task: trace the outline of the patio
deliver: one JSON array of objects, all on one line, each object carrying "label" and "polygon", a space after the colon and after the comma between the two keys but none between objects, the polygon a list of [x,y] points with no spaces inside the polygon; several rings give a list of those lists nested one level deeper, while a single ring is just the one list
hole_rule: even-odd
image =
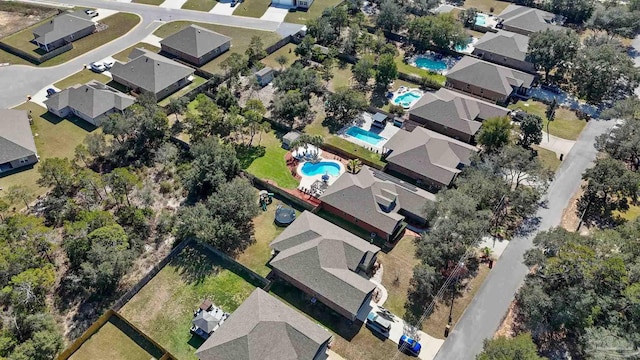
[{"label": "patio", "polygon": [[213,304],[209,299],[203,301],[203,302],[195,312],[194,310],[194,318],[192,321],[191,333],[195,334],[206,340],[213,333],[219,329],[230,314],[226,313],[221,309]]},{"label": "patio", "polygon": [[[376,153],[382,153],[384,144],[401,129],[398,127],[394,126],[393,122],[386,121],[383,128],[374,125],[374,115],[370,113],[365,112],[351,123],[350,125],[346,126],[338,132],[338,136],[346,140]],[[353,128],[359,129],[361,130],[353,130]]]}]

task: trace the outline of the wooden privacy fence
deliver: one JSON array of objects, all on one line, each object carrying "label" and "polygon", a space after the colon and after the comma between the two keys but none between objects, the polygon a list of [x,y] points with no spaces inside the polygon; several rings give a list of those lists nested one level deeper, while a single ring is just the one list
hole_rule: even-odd
[{"label": "wooden privacy fence", "polygon": [[296,207],[303,210],[314,211],[316,206],[301,199],[291,194],[277,186],[269,183],[247,172],[243,172],[243,176],[249,180],[257,189],[262,190],[266,190],[275,194]]},{"label": "wooden privacy fence", "polygon": [[48,60],[58,55],[73,49],[73,45],[69,42],[61,47],[55,49],[40,56],[36,56],[17,48],[7,44],[3,42],[0,42],[0,49],[8,52],[34,64],[39,65]]}]

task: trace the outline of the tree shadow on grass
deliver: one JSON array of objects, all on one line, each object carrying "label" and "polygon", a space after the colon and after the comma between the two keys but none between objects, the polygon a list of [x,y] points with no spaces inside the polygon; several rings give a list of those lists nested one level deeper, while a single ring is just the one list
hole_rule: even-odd
[{"label": "tree shadow on grass", "polygon": [[177,268],[179,273],[186,282],[199,284],[204,281],[207,277],[214,276],[220,271],[220,269],[208,253],[196,245],[191,245],[184,248],[182,252],[175,258],[170,263]]},{"label": "tree shadow on grass", "polygon": [[255,160],[264,156],[266,152],[266,148],[263,146],[248,146],[239,144],[235,146],[236,153],[238,158],[242,169],[247,169]]},{"label": "tree shadow on grass", "polygon": [[309,296],[293,286],[277,279],[272,285],[270,291],[275,295],[279,297],[288,303],[317,321],[323,326],[329,329],[348,341],[351,341],[360,330],[363,324],[359,321],[352,322],[334,311],[318,301],[312,303]]},{"label": "tree shadow on grass", "polygon": [[388,100],[386,96],[387,90],[383,88],[379,87],[375,87],[371,95],[371,102],[370,100],[371,105],[377,108],[381,108],[387,104]]}]

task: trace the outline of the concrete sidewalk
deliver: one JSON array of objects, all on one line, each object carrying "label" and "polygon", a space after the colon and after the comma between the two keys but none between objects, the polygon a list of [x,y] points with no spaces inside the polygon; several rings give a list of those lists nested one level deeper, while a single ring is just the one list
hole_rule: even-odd
[{"label": "concrete sidewalk", "polygon": [[542,148],[555,152],[559,157],[561,153],[562,154],[567,155],[573,147],[577,141],[564,139],[556,136],[550,135],[543,131],[542,142],[538,145]]}]

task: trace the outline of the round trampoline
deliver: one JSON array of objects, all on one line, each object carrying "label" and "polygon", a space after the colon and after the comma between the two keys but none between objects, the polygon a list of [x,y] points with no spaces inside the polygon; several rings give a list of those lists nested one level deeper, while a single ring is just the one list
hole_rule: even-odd
[{"label": "round trampoline", "polygon": [[295,219],[296,215],[294,210],[290,208],[280,206],[276,209],[275,216],[275,221],[276,225],[281,226],[287,226],[292,223]]}]

